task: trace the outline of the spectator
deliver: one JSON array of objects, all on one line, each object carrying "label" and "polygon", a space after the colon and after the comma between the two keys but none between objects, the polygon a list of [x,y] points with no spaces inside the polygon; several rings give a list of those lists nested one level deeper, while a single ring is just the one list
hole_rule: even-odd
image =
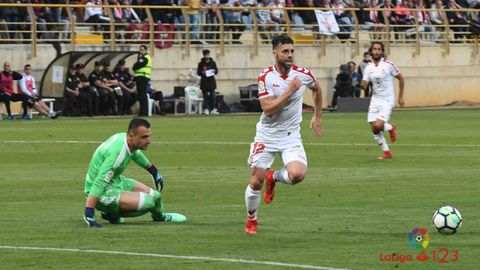
[{"label": "spectator", "polygon": [[[172,9],[152,8],[154,9],[150,9],[153,19],[155,23],[162,23],[173,24],[173,16],[174,10]],[[171,0],[147,0],[147,5],[154,6],[173,6],[173,1]]]},{"label": "spectator", "polygon": [[[266,40],[271,40],[271,36],[270,31],[275,31],[277,27],[273,26],[277,24],[272,20],[272,19],[270,15],[270,10],[266,9],[257,9],[256,12],[258,26],[258,30],[262,39],[263,39],[265,44],[269,42]],[[257,7],[260,8],[264,8],[269,6],[269,4],[268,0],[262,0],[258,3]]]},{"label": "spectator", "polygon": [[[0,8],[0,21],[1,19],[5,20],[10,39],[15,39],[15,35],[18,29],[19,15],[19,10],[18,8],[13,6],[8,6],[10,7],[4,7]],[[0,4],[1,3],[13,4],[17,2],[17,0],[0,0]]]},{"label": "spectator", "polygon": [[67,75],[65,86],[63,97],[63,105],[62,112],[64,116],[79,116],[79,95],[80,91],[79,90],[79,81],[76,75],[76,70],[74,66],[70,66],[69,71]]},{"label": "spectator", "polygon": [[[313,10],[299,10],[298,13],[301,18],[306,25],[317,25],[317,21],[315,13]],[[315,8],[314,1],[312,0],[297,0],[295,6],[298,7]]]},{"label": "spectator", "polygon": [[[148,17],[147,18],[146,10],[143,8],[133,8],[133,12],[137,15],[136,21],[139,23],[141,22],[145,22]],[[133,6],[139,6],[146,5],[145,1],[143,0],[133,0],[132,3]]]},{"label": "spectator", "polygon": [[[382,11],[377,9],[378,10],[370,10],[366,19],[365,24],[371,26],[371,29],[373,33],[372,35],[372,39],[381,39],[381,34],[378,34],[378,32],[383,32],[384,30],[384,19],[382,15]],[[370,8],[379,8],[377,0],[371,0],[371,1],[368,6]]]},{"label": "spectator", "polygon": [[345,64],[344,64],[340,66],[340,71],[337,75],[336,78],[336,82],[334,86],[335,89],[330,108],[335,109],[337,105],[337,101],[339,97],[352,97],[352,77],[350,71],[349,66]]},{"label": "spectator", "polygon": [[84,15],[84,19],[85,23],[92,24],[95,31],[102,31],[103,29],[103,34],[104,38],[109,38],[109,28],[110,18],[103,15],[103,8],[99,5],[103,5],[102,4],[101,0],[88,0],[86,4]]},{"label": "spectator", "polygon": [[284,10],[283,11],[284,5],[279,1],[281,0],[273,0],[273,1],[270,5],[272,8],[270,12],[270,16],[272,20],[273,21],[278,24],[282,25],[286,24],[285,15],[286,17]]},{"label": "spectator", "polygon": [[197,71],[197,75],[201,77],[200,84],[200,88],[202,92],[204,100],[204,114],[219,114],[217,107],[216,100],[216,81],[215,77],[218,73],[217,65],[210,55],[210,51],[207,49],[202,50],[203,57],[198,65]]},{"label": "spectator", "polygon": [[[466,19],[466,15],[464,12],[456,11],[447,11],[447,16],[449,23],[450,28],[454,31],[454,38],[457,39],[464,37],[466,35],[462,32],[466,32],[465,26],[461,26],[467,24]],[[461,9],[463,8],[454,1],[456,0],[449,0],[448,9],[452,10],[456,10]]]},{"label": "spectator", "polygon": [[[364,70],[367,65],[371,62],[371,56],[370,52],[366,51],[363,55],[363,59],[361,63],[359,64],[358,69],[358,73],[361,79],[362,77],[363,79]],[[367,84],[369,85],[364,90],[364,97],[369,97],[371,93],[371,84]]]},{"label": "spectator", "polygon": [[80,114],[84,114],[90,116],[98,115],[99,97],[97,92],[93,86],[92,88],[88,79],[84,73],[84,66],[79,63],[75,65],[76,75],[78,79],[79,95],[79,108]]},{"label": "spectator", "polygon": [[[243,24],[245,24],[248,29],[251,30],[252,28],[253,19],[252,19],[251,15],[251,11],[248,9],[244,9],[241,14],[241,19]],[[240,0],[241,6],[244,7],[254,7],[256,4],[256,0]]]},{"label": "spectator", "polygon": [[[411,26],[415,25],[414,17],[409,9],[409,5],[408,4],[409,0],[398,0],[398,4],[395,8],[394,15],[395,19],[394,20],[396,24],[396,27],[394,27],[395,34],[395,38],[399,40],[399,34],[402,32],[411,32],[412,29]],[[412,30],[415,31],[415,29]]]},{"label": "spectator", "polygon": [[435,30],[432,24],[429,14],[426,9],[424,5],[424,0],[417,0],[416,4],[415,4],[414,8],[419,9],[416,11],[417,15],[417,20],[421,28],[419,31],[426,32],[428,32],[430,36],[430,40],[435,41]]},{"label": "spectator", "polygon": [[[436,30],[436,32],[444,32],[445,30],[445,25],[447,21],[447,17],[445,13],[445,11],[443,11],[444,7],[442,1],[443,0],[433,0],[435,1],[431,6],[429,13],[428,12],[431,21]],[[446,35],[442,34],[441,34],[436,37],[436,40],[437,38],[444,39]]]},{"label": "spectator", "polygon": [[360,86],[361,84],[362,78],[356,71],[356,63],[352,61],[351,61],[347,63],[349,67],[349,69],[352,79],[352,93],[354,97],[359,98],[361,94],[361,90]]},{"label": "spectator", "polygon": [[[123,93],[121,88],[117,79],[110,69],[110,63],[106,60],[103,64],[102,79],[104,87],[109,90],[109,100],[108,104],[110,109],[110,113],[113,115],[121,114],[123,110],[122,105],[123,107]],[[113,101],[112,99],[113,96]]]},{"label": "spectator", "polygon": [[11,108],[11,102],[15,102],[22,101],[22,106],[24,114],[23,115],[23,119],[29,120],[30,118],[28,114],[26,114],[27,110],[27,104],[23,95],[14,92],[14,86],[13,81],[22,79],[22,75],[17,72],[11,70],[11,66],[9,62],[4,62],[4,70],[0,74],[0,99],[5,105],[7,112],[7,119],[14,120],[14,116],[12,115]]},{"label": "spectator", "polygon": [[99,113],[105,115],[109,115],[109,109],[114,106],[115,98],[113,94],[113,89],[112,89],[105,85],[104,80],[104,76],[102,63],[95,61],[95,69],[91,73],[88,78],[89,80],[90,86],[94,87],[95,91],[98,93],[99,99]]},{"label": "spectator", "polygon": [[189,7],[188,9],[185,9],[185,14],[188,15],[190,26],[190,40],[191,38],[193,44],[206,44],[206,42],[198,40],[200,39],[198,32],[199,28],[199,25],[198,27],[200,17],[199,16],[199,10],[201,6],[201,0],[185,0],[185,5]]},{"label": "spectator", "polygon": [[165,108],[164,101],[163,92],[159,90],[154,89],[152,86],[151,82],[149,82],[147,90],[148,97],[158,102],[159,108],[160,109],[156,112],[160,115],[166,115],[164,108]]},{"label": "spectator", "polygon": [[123,105],[118,105],[123,109],[118,112],[125,114],[132,114],[131,107],[135,104],[138,99],[136,86],[133,75],[129,72],[128,68],[126,68],[125,64],[125,60],[121,59],[123,60],[119,60],[113,72],[116,78],[118,79],[119,85],[121,87],[123,95]]},{"label": "spectator", "polygon": [[[204,10],[205,14],[205,22],[204,31],[206,32],[204,35],[205,39],[206,39],[214,43],[218,43],[220,38],[220,34],[219,33],[215,33],[213,32],[219,31],[219,19],[217,15],[217,11],[220,6],[220,1],[218,0],[203,0],[203,4],[208,9]],[[228,23],[227,18],[224,17],[225,22]]]},{"label": "spectator", "polygon": [[[42,115],[49,117],[52,119],[56,119],[60,113],[54,111],[50,112],[50,108],[38,97],[36,88],[35,79],[32,75],[32,68],[30,64],[24,65],[24,73],[22,74],[22,78],[18,82],[18,88],[25,97],[25,101],[29,107],[33,107],[36,110]],[[24,111],[24,116],[30,117],[27,111]]]},{"label": "spectator", "polygon": [[[350,38],[351,33],[354,31],[353,25],[353,21],[352,19],[349,11],[341,10],[334,10],[333,12],[338,25],[339,25],[340,32],[345,32],[342,34],[337,35],[338,37],[342,39],[346,39]],[[341,0],[333,0],[333,2],[331,5],[332,8],[340,8],[342,9],[347,8],[347,5]]]},{"label": "spectator", "polygon": [[[232,39],[233,39],[232,43],[237,44],[242,44],[239,40],[242,34],[246,27],[242,22],[242,10],[237,10],[229,9],[231,10],[226,10],[226,23],[229,24],[233,24],[235,25],[230,25],[228,26],[228,30],[232,31]],[[233,7],[240,7],[240,1],[238,0],[234,0],[233,5]]]}]

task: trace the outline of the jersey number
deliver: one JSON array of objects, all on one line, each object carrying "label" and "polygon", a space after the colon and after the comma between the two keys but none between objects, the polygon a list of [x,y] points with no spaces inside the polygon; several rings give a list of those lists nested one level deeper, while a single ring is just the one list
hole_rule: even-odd
[{"label": "jersey number", "polygon": [[252,153],[260,153],[264,151],[265,149],[265,144],[259,143],[255,143],[253,149]]}]

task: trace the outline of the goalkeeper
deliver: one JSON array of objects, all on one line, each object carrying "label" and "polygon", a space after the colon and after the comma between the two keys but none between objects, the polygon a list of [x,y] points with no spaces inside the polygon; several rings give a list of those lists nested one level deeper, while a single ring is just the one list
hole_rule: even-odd
[{"label": "goalkeeper", "polygon": [[[84,219],[89,227],[102,227],[94,218],[94,209],[101,211],[102,218],[113,224],[124,223],[124,217],[134,217],[144,215],[150,211],[153,221],[170,222],[186,222],[186,216],[175,213],[165,213],[160,192],[163,188],[164,180],[154,165],[151,164],[142,151],[147,149],[151,141],[150,122],[140,118],[136,118],[130,121],[127,133],[117,133],[101,144],[96,150],[90,162],[87,173],[84,192],[86,197],[86,205]],[[131,160],[148,171],[153,177],[155,190],[133,179],[121,175]]]}]

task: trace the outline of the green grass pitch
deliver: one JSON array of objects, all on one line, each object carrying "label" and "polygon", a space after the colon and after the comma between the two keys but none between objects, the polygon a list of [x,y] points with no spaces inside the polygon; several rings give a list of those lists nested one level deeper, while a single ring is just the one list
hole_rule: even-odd
[{"label": "green grass pitch", "polygon": [[[149,216],[128,219],[125,225],[110,225],[97,216],[104,227],[100,229],[87,228],[82,219],[84,207],[83,185],[88,162],[98,144],[114,133],[126,130],[129,118],[61,118],[55,121],[37,118],[33,121],[0,121],[0,269],[338,269],[478,269],[480,242],[480,142],[480,110],[467,109],[463,110],[400,110],[394,112],[392,122],[398,124],[398,141],[390,145],[395,159],[380,162],[375,158],[381,153],[370,132],[365,113],[325,113],[323,119],[323,135],[316,139],[308,126],[312,114],[304,114],[302,133],[309,161],[309,172],[304,182],[295,186],[278,185],[275,199],[271,205],[262,204],[259,210],[260,227],[255,237],[243,232],[245,220],[244,191],[249,179],[249,172],[246,162],[258,115],[223,115],[216,117],[151,117],[153,142],[146,154],[167,179],[163,194],[166,210],[187,214],[189,221],[182,225],[152,223]],[[461,210],[465,223],[456,235],[446,236],[438,234],[431,225],[431,217],[437,208],[447,203]],[[427,229],[431,237],[426,253],[431,258],[423,263],[414,258],[419,252],[408,245],[407,234],[416,226]],[[124,174],[150,185],[150,179],[147,172],[132,164]],[[393,253],[412,256],[412,262],[380,261]],[[437,250],[437,262],[431,259]],[[274,167],[281,166],[278,157]],[[448,263],[438,262],[444,256]],[[459,259],[453,261],[455,251]]]}]

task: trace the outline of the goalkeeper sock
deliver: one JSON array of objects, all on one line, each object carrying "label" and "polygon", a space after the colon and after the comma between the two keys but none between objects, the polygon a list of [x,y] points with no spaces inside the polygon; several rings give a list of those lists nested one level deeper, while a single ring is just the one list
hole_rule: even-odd
[{"label": "goalkeeper sock", "polygon": [[274,172],[273,177],[273,178],[276,182],[280,182],[286,184],[291,185],[293,184],[291,180],[288,175],[288,171],[286,167],[283,167],[279,170]]},{"label": "goalkeeper sock", "polygon": [[164,208],[160,192],[156,191],[154,191],[153,200],[154,198],[154,207],[151,209],[152,217],[155,220],[163,220],[164,218]]},{"label": "goalkeeper sock", "polygon": [[245,191],[245,201],[247,210],[248,218],[248,219],[252,220],[256,220],[257,218],[257,211],[259,207],[260,203],[260,190],[253,190],[250,185],[249,183]]}]

